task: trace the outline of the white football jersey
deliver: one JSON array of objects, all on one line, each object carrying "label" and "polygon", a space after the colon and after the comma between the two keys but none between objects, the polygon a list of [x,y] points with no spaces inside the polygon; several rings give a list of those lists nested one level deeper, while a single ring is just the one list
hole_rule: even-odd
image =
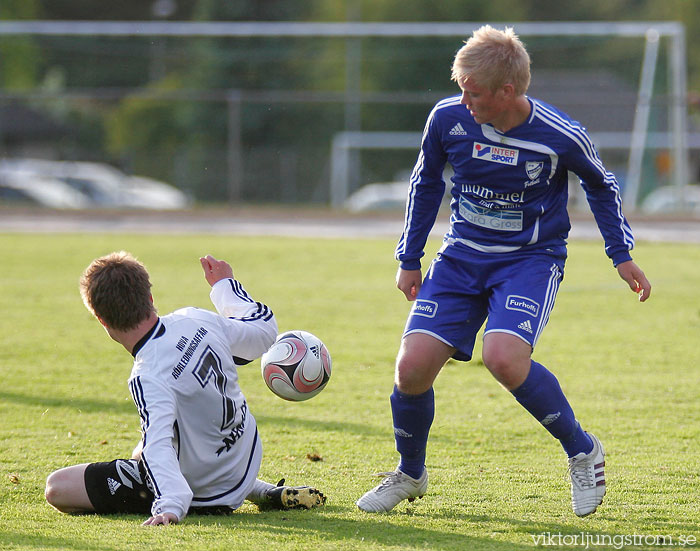
[{"label": "white football jersey", "polygon": [[219,314],[190,306],[159,318],[156,325],[136,346],[134,352],[135,361],[129,381],[129,389],[140,414],[143,437],[142,459],[155,497],[151,514],[174,513],[182,520],[190,506],[228,505],[235,509],[242,504],[255,482],[262,458],[262,447],[254,418],[248,410],[245,398],[238,384],[237,367],[258,358],[272,345],[277,334],[277,324],[271,309],[250,298],[239,282],[233,279],[224,279],[213,285],[210,297]]}]

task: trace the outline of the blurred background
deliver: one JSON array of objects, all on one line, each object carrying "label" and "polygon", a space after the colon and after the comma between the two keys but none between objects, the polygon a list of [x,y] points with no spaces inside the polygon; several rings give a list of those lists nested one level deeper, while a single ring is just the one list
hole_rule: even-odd
[{"label": "blurred background", "polygon": [[[414,164],[425,120],[436,100],[459,92],[450,78],[451,58],[476,26],[486,22],[499,26],[512,23],[526,45],[533,61],[531,96],[556,105],[587,126],[607,167],[618,175],[628,210],[700,213],[700,2],[693,0],[589,0],[579,3],[543,0],[460,1],[388,0],[122,0],[116,4],[83,0],[2,0],[0,7],[0,205],[37,204],[57,208],[113,207],[179,209],[200,205],[315,204],[355,210],[402,207],[409,173]],[[572,207],[576,208],[582,197],[572,181]]]}]

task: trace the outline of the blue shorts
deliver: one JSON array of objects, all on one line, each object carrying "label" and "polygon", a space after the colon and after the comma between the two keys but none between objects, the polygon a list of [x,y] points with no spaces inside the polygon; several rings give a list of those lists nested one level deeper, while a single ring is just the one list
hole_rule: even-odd
[{"label": "blue shorts", "polygon": [[404,335],[418,332],[428,334],[457,349],[453,357],[458,360],[467,361],[471,359],[477,333],[487,319],[485,333],[500,332],[515,335],[534,347],[550,316],[563,275],[565,257],[542,254],[522,253],[492,254],[475,252],[455,258],[441,253],[432,262],[408,317]]}]

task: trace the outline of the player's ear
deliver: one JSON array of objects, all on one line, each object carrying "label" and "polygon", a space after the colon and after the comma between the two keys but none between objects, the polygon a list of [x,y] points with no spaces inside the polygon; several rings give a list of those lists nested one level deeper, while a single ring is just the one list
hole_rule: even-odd
[{"label": "player's ear", "polygon": [[507,83],[502,86],[501,90],[505,99],[511,99],[515,98],[516,94],[515,93],[515,89],[514,85],[510,83]]}]

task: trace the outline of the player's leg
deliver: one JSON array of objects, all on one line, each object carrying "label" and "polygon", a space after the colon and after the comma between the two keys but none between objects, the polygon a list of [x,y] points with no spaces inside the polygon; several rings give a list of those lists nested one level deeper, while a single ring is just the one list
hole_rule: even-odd
[{"label": "player's leg", "polygon": [[521,255],[499,265],[493,275],[495,286],[489,305],[489,317],[484,334],[483,353],[484,363],[491,372],[538,421],[561,443],[570,458],[582,452],[589,453],[593,447],[593,442],[580,427],[556,377],[542,365],[531,360],[530,356],[549,319],[563,275],[563,263],[557,259],[542,255]]},{"label": "player's leg", "polygon": [[326,498],[322,492],[315,488],[308,486],[289,486],[285,485],[285,479],[281,479],[276,486],[259,479],[256,479],[252,489],[246,499],[256,504],[261,510],[272,509],[287,509],[298,508],[309,509],[322,506],[326,503]]},{"label": "player's leg", "polygon": [[412,333],[403,337],[396,364],[394,389],[390,397],[393,425],[397,450],[400,455],[399,470],[414,479],[420,479],[424,472],[427,442],[429,433],[434,417],[434,400],[433,383],[442,367],[455,352],[455,348],[430,335],[422,333]]},{"label": "player's leg", "polygon": [[[495,289],[490,306],[489,321],[485,330],[483,353],[484,363],[499,382],[510,391],[519,403],[545,427],[561,444],[568,456],[572,478],[572,494],[574,511],[581,516],[594,511],[604,495],[603,454],[602,446],[596,438],[583,431],[556,377],[546,368],[529,357],[549,318],[562,276],[561,265],[551,262],[545,257],[511,263],[505,271],[514,274],[511,278],[499,274],[506,283]],[[583,485],[589,488],[583,496],[575,487]],[[586,483],[580,483],[585,471],[591,473]]]},{"label": "player's leg", "polygon": [[547,429],[554,437],[558,439],[569,457],[582,452],[587,453],[591,451],[593,442],[581,428],[568,401],[563,392],[556,377],[542,365],[530,359],[531,345],[513,334],[492,331],[484,336],[483,357],[485,365],[498,381],[513,394],[517,401]]},{"label": "player's leg", "polygon": [[425,462],[427,442],[430,428],[434,417],[434,397],[432,385],[444,363],[451,357],[456,349],[431,336],[420,332],[404,336],[396,362],[395,385],[390,398],[396,446],[400,456],[400,461],[396,471],[379,474],[385,479],[380,484],[362,496],[357,502],[358,507],[367,512],[389,511],[405,498],[411,501],[424,495],[427,488],[428,478]]},{"label": "player's leg", "polygon": [[[308,486],[286,486],[284,479],[280,480],[277,485],[272,484],[258,478],[260,468],[262,463],[263,449],[262,440],[256,428],[257,426],[253,415],[249,413],[244,437],[236,442],[235,446],[249,446],[249,451],[237,455],[243,458],[252,457],[252,462],[241,461],[239,475],[245,475],[245,480],[241,486],[241,495],[245,496],[245,499],[255,504],[261,509],[280,509],[303,508],[308,509],[324,505],[326,500],[324,494],[315,488]],[[236,509],[242,504],[242,500],[238,503],[229,503],[232,509]],[[250,435],[255,435],[251,440]]]},{"label": "player's leg", "polygon": [[401,393],[409,395],[420,395],[431,389],[434,382],[442,367],[455,352],[455,348],[427,333],[415,332],[405,336],[402,340],[397,357],[395,369],[395,386]]},{"label": "player's leg", "polygon": [[510,391],[519,403],[545,427],[561,444],[568,456],[573,510],[578,516],[585,516],[595,511],[605,495],[604,460],[604,451],[599,439],[583,431],[555,376],[541,364],[528,359],[526,369],[524,359],[531,348],[517,337],[506,333],[490,332],[484,337],[484,362],[499,382]]},{"label": "player's leg", "polygon": [[117,459],[113,461],[78,465],[58,470],[48,477],[45,494],[48,502],[60,511],[68,513],[94,512],[107,514],[114,513],[150,513],[154,495],[147,487],[145,474],[137,461]]},{"label": "player's leg", "polygon": [[357,503],[359,508],[368,512],[388,511],[405,499],[412,500],[423,495],[427,489],[428,479],[425,463],[427,442],[434,415],[434,396],[432,386],[443,365],[452,356],[465,360],[470,359],[476,333],[485,319],[487,302],[473,291],[464,289],[464,284],[473,280],[472,274],[464,274],[464,267],[450,260],[438,257],[433,263],[409,316],[396,363],[395,385],[390,398],[396,447],[400,455],[399,466],[394,472],[380,473],[384,478],[382,483],[362,496]]},{"label": "player's leg", "polygon": [[66,513],[91,512],[94,508],[88,496],[85,484],[85,471],[88,465],[87,463],[63,468],[50,474],[46,482],[45,493],[45,497],[48,503],[59,511]]},{"label": "player's leg", "polygon": [[399,468],[401,472],[417,480],[423,476],[428,435],[434,416],[434,398],[432,385],[444,364],[452,357],[466,361],[470,360],[476,334],[486,318],[487,300],[481,293],[480,280],[480,271],[474,262],[462,262],[440,255],[432,263],[409,316],[397,358],[395,373],[395,386],[391,396],[392,415],[397,450],[401,457]]},{"label": "player's leg", "polygon": [[531,344],[512,334],[499,332],[494,330],[484,335],[482,357],[484,364],[497,381],[508,390],[512,391],[524,382],[530,370],[532,348]]}]

